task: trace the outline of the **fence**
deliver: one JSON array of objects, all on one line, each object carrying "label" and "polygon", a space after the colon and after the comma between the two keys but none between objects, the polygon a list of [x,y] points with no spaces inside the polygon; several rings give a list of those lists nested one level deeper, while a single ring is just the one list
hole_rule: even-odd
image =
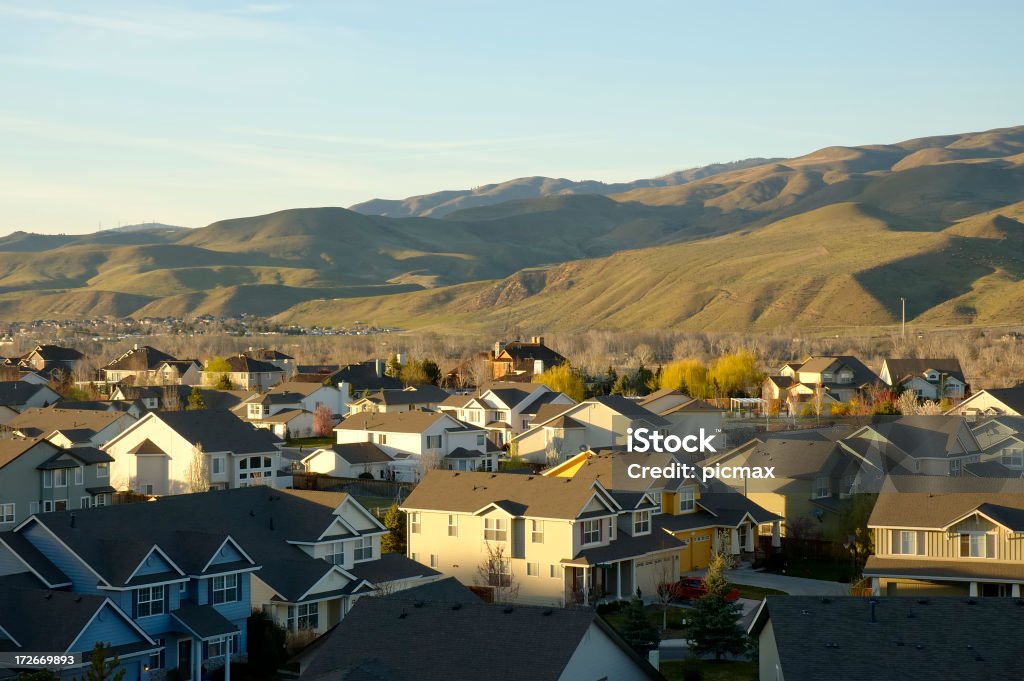
[{"label": "fence", "polygon": [[[337,477],[311,473],[297,473],[293,475],[293,488],[298,489],[344,492],[359,497],[372,497],[400,502],[410,493],[415,484],[411,483],[374,479]],[[371,505],[371,510],[378,508]]]}]

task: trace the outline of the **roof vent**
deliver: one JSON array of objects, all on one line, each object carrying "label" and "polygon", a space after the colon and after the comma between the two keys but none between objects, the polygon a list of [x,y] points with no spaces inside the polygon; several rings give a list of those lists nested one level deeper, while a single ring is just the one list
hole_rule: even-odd
[{"label": "roof vent", "polygon": [[811,615],[810,610],[806,609],[803,609],[801,612],[802,615]]},{"label": "roof vent", "polygon": [[917,603],[920,605],[928,605],[930,602],[930,600],[926,598],[920,598],[922,599],[918,599]]},{"label": "roof vent", "polygon": [[924,645],[920,643],[916,643],[918,644],[915,644],[915,649],[919,650],[923,650],[924,649]]},{"label": "roof vent", "polygon": [[550,608],[548,609],[543,610],[541,614],[546,617],[550,616],[554,613],[553,612]]},{"label": "roof vent", "polygon": [[827,597],[823,597],[822,599],[821,597],[821,603],[826,605],[832,603],[831,599]]},{"label": "roof vent", "polygon": [[508,605],[503,608],[503,613],[506,614],[511,614],[514,610],[513,606],[509,605]]},{"label": "roof vent", "polygon": [[75,599],[74,597],[74,602],[78,603],[81,602],[82,598],[81,594],[76,594]]},{"label": "roof vent", "polygon": [[52,598],[52,591],[49,591],[49,590],[43,595],[44,599],[49,600]]},{"label": "roof vent", "polygon": [[836,649],[841,648],[839,644],[835,642],[827,642],[825,645],[826,648],[831,649]]},{"label": "roof vent", "polygon": [[969,598],[965,601],[967,605],[975,605],[977,604],[977,600],[973,598]]},{"label": "roof vent", "polygon": [[424,605],[424,601],[420,600],[414,602],[413,606],[416,608],[422,608]]},{"label": "roof vent", "polygon": [[403,611],[403,612],[398,615],[399,620],[400,619],[404,619],[407,617],[407,613]]},{"label": "roof vent", "polygon": [[462,605],[461,603],[454,603],[451,608],[452,610],[456,611],[461,609]]}]

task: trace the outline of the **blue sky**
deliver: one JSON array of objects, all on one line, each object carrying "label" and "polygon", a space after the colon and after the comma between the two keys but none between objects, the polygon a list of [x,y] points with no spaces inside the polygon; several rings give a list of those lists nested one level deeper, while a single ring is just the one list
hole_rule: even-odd
[{"label": "blue sky", "polygon": [[0,231],[81,232],[150,220],[189,226],[292,207],[352,204],[373,197],[395,198],[534,175],[621,181],[752,156],[792,156],[830,145],[892,142],[919,136],[1024,124],[1019,29],[1024,23],[1024,3],[882,2],[515,2],[209,2],[152,4],[140,1],[0,2]]}]

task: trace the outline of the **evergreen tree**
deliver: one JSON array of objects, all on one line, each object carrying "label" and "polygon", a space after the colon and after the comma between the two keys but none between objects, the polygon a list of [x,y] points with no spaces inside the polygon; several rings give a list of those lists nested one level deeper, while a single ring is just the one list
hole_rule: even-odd
[{"label": "evergreen tree", "polygon": [[221,374],[216,384],[215,383],[215,388],[219,390],[233,390],[234,386],[232,382],[229,374],[225,373]]},{"label": "evergreen tree", "polygon": [[89,666],[86,670],[86,674],[78,681],[122,681],[126,673],[125,668],[121,666],[120,660],[117,655],[109,659],[110,646],[98,641],[89,656]]},{"label": "evergreen tree", "polygon": [[399,378],[402,370],[402,366],[399,361],[397,354],[392,354],[387,361],[385,369],[385,375],[394,378]]},{"label": "evergreen tree", "polygon": [[199,386],[193,386],[189,396],[187,410],[202,410],[207,409],[207,405],[205,401],[205,398]]},{"label": "evergreen tree", "polygon": [[382,553],[393,553],[406,554],[406,516],[405,512],[399,509],[397,503],[393,503],[386,513],[383,522],[384,526],[389,530],[389,533],[383,536],[381,542],[381,549]]},{"label": "evergreen tree", "polygon": [[646,658],[649,651],[658,646],[660,636],[656,628],[647,618],[638,588],[636,594],[632,599],[626,613],[626,617],[620,633],[622,637],[637,653]]},{"label": "evergreen tree", "polygon": [[696,601],[688,617],[688,633],[690,648],[697,656],[714,654],[716,660],[720,660],[724,654],[738,655],[745,651],[748,645],[747,636],[738,622],[743,610],[737,601],[728,600],[729,585],[724,574],[726,563],[725,555],[717,554],[711,560],[704,582],[707,594]]}]

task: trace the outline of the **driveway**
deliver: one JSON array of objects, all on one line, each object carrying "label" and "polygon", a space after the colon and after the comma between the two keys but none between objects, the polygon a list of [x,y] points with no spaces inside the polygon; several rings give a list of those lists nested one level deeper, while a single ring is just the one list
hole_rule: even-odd
[{"label": "driveway", "polygon": [[[836,596],[849,595],[849,584],[782,575],[758,571],[748,568],[730,569],[726,574],[727,580],[733,583],[779,590],[791,595]],[[686,574],[702,577],[706,571],[696,571]]]}]

